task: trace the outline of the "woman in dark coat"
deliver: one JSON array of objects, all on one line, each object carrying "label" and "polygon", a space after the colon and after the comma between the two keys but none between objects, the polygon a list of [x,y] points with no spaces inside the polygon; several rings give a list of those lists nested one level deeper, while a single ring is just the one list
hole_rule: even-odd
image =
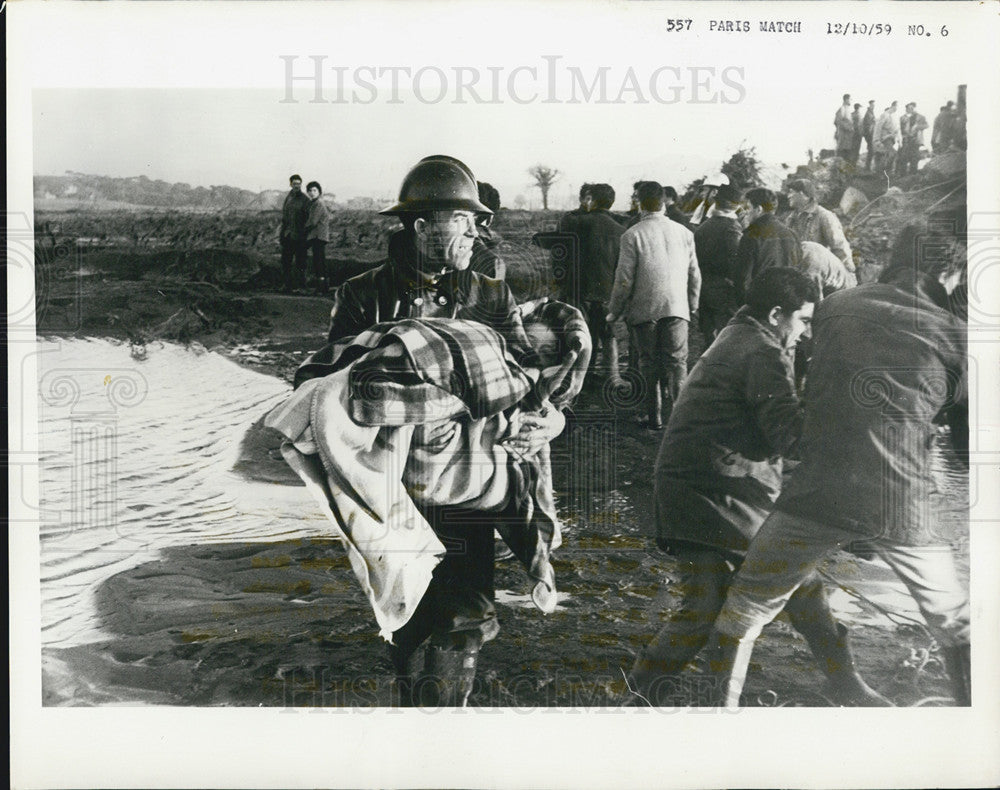
[{"label": "woman in dark coat", "polygon": [[328,283],[325,260],[325,246],[329,239],[329,211],[321,199],[322,191],[321,185],[316,181],[312,181],[307,186],[307,193],[310,199],[309,208],[306,223],[306,237],[308,246],[312,253],[312,262],[314,285],[318,293],[325,294],[328,290]]}]

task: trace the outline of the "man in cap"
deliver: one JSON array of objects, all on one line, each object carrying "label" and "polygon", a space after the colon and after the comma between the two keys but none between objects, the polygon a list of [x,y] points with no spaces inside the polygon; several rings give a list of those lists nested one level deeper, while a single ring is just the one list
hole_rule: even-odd
[{"label": "man in cap", "polygon": [[901,140],[900,124],[895,114],[898,107],[898,101],[893,101],[877,119],[873,135],[875,147],[875,172],[889,174],[894,173],[895,162]]},{"label": "man in cap", "polygon": [[854,138],[854,126],[851,116],[851,98],[849,94],[843,94],[842,103],[835,114],[834,122],[835,128],[836,155],[846,160],[850,159]]},{"label": "man in cap", "polygon": [[739,306],[739,295],[736,283],[738,279],[738,262],[737,255],[743,229],[736,213],[742,199],[740,191],[733,186],[723,185],[717,192],[713,215],[700,224],[694,232],[695,249],[702,280],[699,311],[699,324],[707,346],[724,327],[735,314]]},{"label": "man in cap", "polygon": [[[404,178],[397,203],[381,213],[399,217],[404,227],[389,239],[388,259],[379,266],[345,282],[335,293],[328,338],[331,345],[311,356],[296,373],[296,385],[322,372],[333,360],[334,344],[379,324],[411,318],[453,318],[481,322],[501,334],[513,359],[524,367],[539,367],[538,359],[522,324],[522,313],[505,282],[483,276],[469,268],[477,232],[476,218],[493,214],[480,200],[475,177],[466,165],[453,157],[437,155],[420,160]],[[401,704],[464,705],[469,695],[479,649],[499,632],[494,605],[494,532],[497,516],[465,507],[442,505],[429,508],[423,514],[447,550],[413,616],[393,634],[390,656],[396,671]],[[537,449],[559,434],[565,422],[557,411],[580,391],[590,357],[590,339],[579,311],[555,302],[556,333],[567,356],[575,361],[559,388],[550,394],[550,417],[526,421],[517,443]],[[419,668],[418,650],[426,641],[423,668]]]},{"label": "man in cap", "polygon": [[948,101],[945,105],[941,107],[939,113],[934,120],[931,139],[932,149],[935,154],[943,153],[948,150],[951,142],[951,128],[954,115],[954,101]]},{"label": "man in cap", "polygon": [[875,104],[875,100],[869,100],[865,114],[862,120],[861,131],[863,137],[866,143],[866,158],[865,169],[869,171],[871,170],[874,153],[874,132],[876,123]]},{"label": "man in cap", "polygon": [[286,292],[305,287],[306,265],[308,245],[306,225],[310,207],[310,200],[302,190],[302,180],[301,175],[295,174],[289,177],[290,190],[284,199],[279,237],[281,248],[281,260],[284,282],[284,288]]}]

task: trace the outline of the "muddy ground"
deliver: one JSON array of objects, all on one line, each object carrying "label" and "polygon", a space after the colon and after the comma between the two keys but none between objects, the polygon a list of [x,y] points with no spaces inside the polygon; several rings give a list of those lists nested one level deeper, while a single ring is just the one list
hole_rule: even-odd
[{"label": "muddy ground", "polygon": [[[164,704],[234,706],[371,706],[388,704],[391,670],[373,618],[337,541],[314,540],[267,544],[195,545],[165,550],[158,559],[114,576],[98,588],[97,601],[106,641],[44,652],[44,703],[48,705]],[[651,473],[660,435],[640,428],[629,392],[609,390],[602,376],[591,376],[553,450],[553,471],[565,532],[554,562],[562,601],[554,614],[543,615],[530,604],[528,578],[514,560],[497,563],[501,635],[482,650],[477,688],[470,699],[473,706],[606,706],[620,704],[626,691],[623,676],[671,606],[675,562],[655,547]],[[112,337],[128,344],[141,357],[146,343],[158,338],[202,346],[287,381],[304,354],[322,345],[330,300],[190,279],[181,272],[145,272],[125,278],[112,270],[88,269],[86,260],[39,273],[38,333],[43,335]],[[898,705],[950,704],[943,668],[924,628],[903,619],[893,625],[866,602],[850,599],[857,664],[870,683]],[[746,688],[746,704],[766,706],[826,706],[822,678],[801,638],[781,619],[767,628],[756,649]],[[239,472],[251,478],[297,482],[275,455],[276,437],[263,430],[244,436]],[[843,556],[838,559],[839,569],[888,579],[888,570]],[[693,689],[703,676],[697,664],[689,673]],[[692,361],[702,343],[692,336]]]}]

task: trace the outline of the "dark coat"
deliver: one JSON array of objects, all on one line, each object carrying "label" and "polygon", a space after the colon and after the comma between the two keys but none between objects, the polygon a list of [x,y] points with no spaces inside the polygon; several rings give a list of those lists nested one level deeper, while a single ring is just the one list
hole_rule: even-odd
[{"label": "dark coat", "polygon": [[702,222],[694,232],[696,254],[702,277],[702,287],[700,295],[700,309],[704,317],[709,311],[720,311],[728,317],[734,314],[741,301],[742,289],[736,286],[739,276],[737,253],[743,230],[739,221],[733,217],[716,215]]},{"label": "dark coat", "polygon": [[281,239],[287,238],[293,241],[302,242],[306,241],[306,225],[311,201],[307,195],[300,191],[290,190],[284,199],[282,211],[282,218],[279,235]]},{"label": "dark coat", "polygon": [[658,544],[668,551],[690,543],[713,548],[740,559],[768,513],[781,488],[782,456],[790,454],[802,430],[802,410],[795,391],[790,357],[770,329],[749,315],[745,307],[733,318],[693,368],[672,411],[656,461],[654,475]]},{"label": "dark coat", "polygon": [[[936,429],[933,422],[946,412],[961,414],[966,403],[966,325],[947,309],[947,293],[936,280],[913,281],[912,271],[889,275],[882,281],[835,293],[818,305],[813,323],[814,345],[805,391],[806,413],[801,447],[802,463],[793,473],[776,506],[780,510],[858,533],[859,538],[881,537],[893,543],[913,546],[946,543],[952,536],[940,534],[929,503],[934,486],[930,445]],[[954,425],[953,438],[958,446],[968,441]]]},{"label": "dark coat", "polygon": [[329,242],[329,211],[320,197],[309,202],[307,218],[305,226],[307,241],[316,241]]},{"label": "dark coat", "polygon": [[618,262],[621,238],[625,230],[606,209],[595,209],[579,216],[575,222],[575,230],[579,244],[579,263],[580,297],[583,301],[594,301],[608,303],[614,283],[615,270]]},{"label": "dark coat", "polygon": [[[354,336],[376,324],[425,315],[425,306],[435,305],[435,314],[451,318],[474,320],[492,327],[502,335],[516,360],[526,365],[534,364],[534,355],[524,330],[519,309],[507,285],[501,281],[485,277],[470,269],[449,272],[441,276],[433,288],[422,285],[417,266],[417,252],[410,234],[401,230],[390,238],[388,259],[377,267],[348,280],[335,291],[328,340],[329,344]],[[328,345],[302,363],[295,375],[295,386],[318,375],[326,375],[333,358],[333,346]]]},{"label": "dark coat", "polygon": [[737,256],[738,275],[735,281],[742,297],[751,281],[763,271],[772,267],[797,267],[801,258],[801,249],[798,236],[771,213],[765,213],[749,224],[740,241]]}]

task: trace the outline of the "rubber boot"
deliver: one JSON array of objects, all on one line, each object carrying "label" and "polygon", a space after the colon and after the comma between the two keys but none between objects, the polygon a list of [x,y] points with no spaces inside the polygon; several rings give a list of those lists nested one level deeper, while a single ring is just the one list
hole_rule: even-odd
[{"label": "rubber boot", "polygon": [[801,624],[797,624],[800,632],[806,639],[817,662],[827,678],[833,701],[840,706],[863,707],[892,707],[893,703],[866,684],[856,667],[850,645],[847,627],[841,623],[835,623],[834,628],[802,628]]},{"label": "rubber boot", "polygon": [[709,668],[715,681],[708,702],[710,706],[723,708],[727,710],[736,710],[740,707],[739,703],[755,641],[748,637],[741,639],[727,635],[713,629],[709,637],[704,654],[708,661]]},{"label": "rubber boot", "polygon": [[970,644],[942,648],[944,661],[952,686],[952,692],[957,706],[971,706],[971,657]]},{"label": "rubber boot", "polygon": [[460,649],[446,649],[430,644],[425,650],[424,670],[416,682],[416,694],[420,707],[465,707],[473,688],[479,649],[477,645]]}]

